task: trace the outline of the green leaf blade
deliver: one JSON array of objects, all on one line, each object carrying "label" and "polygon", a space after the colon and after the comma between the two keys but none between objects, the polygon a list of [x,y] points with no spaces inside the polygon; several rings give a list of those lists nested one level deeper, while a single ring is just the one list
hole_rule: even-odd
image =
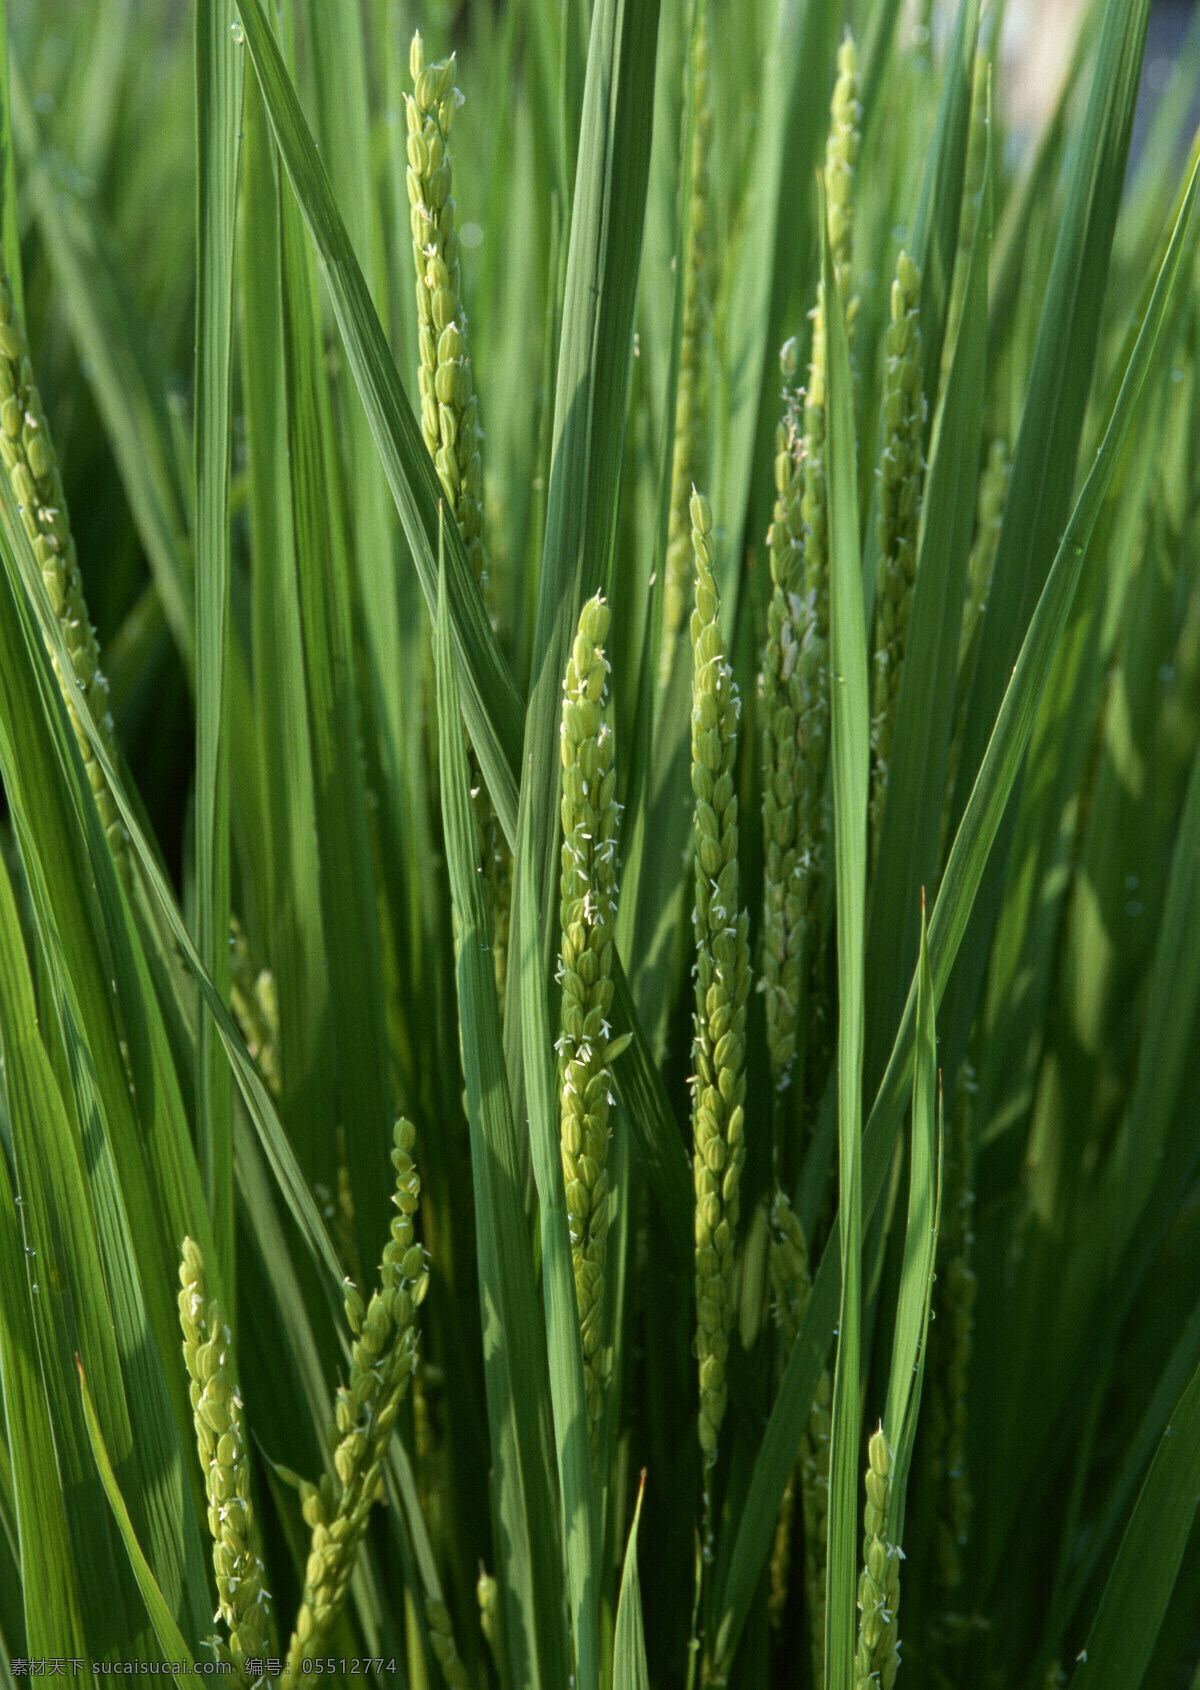
[{"label": "green leaf blade", "polygon": [[858,1566],[858,1482],[862,1226],[861,1171],[864,951],[869,751],[869,711],[865,625],[858,532],[856,455],[850,363],[844,316],[827,233],[823,232],[822,247],[828,366],[828,461],[830,568],[831,779],[833,791],[839,997],[838,1012],[838,1127],[842,1289],[833,1395],[825,1652],[829,1690],[852,1690],[855,1586]]}]

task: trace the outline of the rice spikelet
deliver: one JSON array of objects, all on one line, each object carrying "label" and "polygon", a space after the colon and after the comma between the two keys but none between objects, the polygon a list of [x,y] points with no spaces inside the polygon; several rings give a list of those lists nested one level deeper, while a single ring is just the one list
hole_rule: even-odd
[{"label": "rice spikelet", "polygon": [[407,178],[419,328],[420,365],[418,379],[423,434],[477,581],[483,582],[486,564],[482,533],[482,468],[477,403],[474,395],[466,318],[461,299],[459,246],[448,143],[453,119],[464,98],[455,84],[456,57],[426,66],[420,33],[414,34],[409,54],[413,93],[406,96],[408,171]]},{"label": "rice spikelet", "polygon": [[738,801],[732,784],[741,704],[718,624],[719,601],[712,569],[715,554],[712,515],[708,500],[694,492],[691,502],[692,538],[697,571],[696,604],[690,624],[694,664],[692,723],[692,776],[694,796],[696,982],[693,1051],[693,1101],[697,1330],[700,1395],[699,1434],[706,1470],[714,1464],[726,1400],[725,1366],[734,1314],[733,1273],[739,1214],[739,1181],[744,1160],[745,1024],[750,978],[747,917],[738,904]]},{"label": "rice spikelet", "polygon": [[272,1095],[277,1099],[282,1092],[278,1062],[279,1021],[277,993],[273,974],[253,957],[247,938],[237,917],[230,916],[230,1004],[250,1056],[257,1066]]},{"label": "rice spikelet", "polygon": [[796,1049],[815,888],[821,867],[821,800],[828,730],[827,651],[817,636],[815,594],[806,590],[803,501],[804,461],[800,422],[804,394],[786,386],[796,369],[795,341],[787,342],[779,355],[784,379],[783,413],[776,431],[774,472],[777,494],[768,541],[772,585],[760,688],[762,721],[764,884],[762,988],[765,996],[768,1050],[773,1081],[779,1090],[788,1084]]},{"label": "rice spikelet", "polygon": [[[411,42],[409,66],[414,93],[405,95],[408,167],[406,175],[416,286],[419,352],[418,386],[423,436],[486,606],[492,608],[483,527],[482,437],[469,352],[467,320],[462,301],[458,236],[448,136],[463,96],[455,84],[456,57],[427,66],[419,31]],[[473,749],[469,748],[469,768],[478,846],[487,891],[494,973],[502,1013],[505,999],[512,888],[512,859],[490,802]]]},{"label": "rice spikelet", "polygon": [[449,1690],[470,1690],[472,1680],[458,1652],[449,1611],[442,1599],[428,1598],[425,1602],[425,1614],[429,1632],[430,1646],[438,1662],[442,1677]]},{"label": "rice spikelet", "polygon": [[[98,641],[88,615],[58,462],[29,359],[27,341],[15,306],[9,277],[0,265],[0,448],[19,517],[31,544],[54,614],[58,621],[91,719],[111,760],[117,759],[114,729],[108,706],[108,684],[100,668]],[[128,836],[105,776],[61,674],[56,656],[50,656],[115,866],[127,892],[133,888],[133,865]]]},{"label": "rice spikelet", "polygon": [[922,486],[925,403],[921,388],[921,348],[919,318],[920,271],[904,251],[900,253],[891,293],[891,320],[887,333],[887,362],[884,395],[884,438],[878,474],[877,564],[871,742],[873,757],[869,831],[873,861],[878,848],[915,583]]},{"label": "rice spikelet", "polygon": [[607,1159],[612,1059],[626,1041],[612,1041],[607,1017],[612,1003],[612,939],[616,916],[616,837],[618,818],[612,732],[605,717],[608,665],[603,648],[609,625],[609,611],[599,594],[584,606],[565,675],[560,739],[562,765],[561,946],[558,976],[562,986],[561,1030],[557,1045],[561,1063],[560,1102],[561,1156],[583,1351],[590,1444],[595,1461],[609,1369],[603,1334],[605,1266],[609,1217]]},{"label": "rice spikelet", "polygon": [[394,1424],[416,1362],[417,1337],[416,1310],[429,1287],[424,1248],[415,1240],[413,1219],[420,1202],[420,1182],[412,1156],[416,1134],[410,1122],[401,1118],[395,1125],[392,1158],[397,1180],[392,1200],[397,1209],[382,1256],[379,1285],[367,1306],[355,1287],[348,1283],[344,1310],[354,1336],[349,1381],[337,1393],[335,1425],[329,1429],[337,1484],[327,1473],[318,1485],[300,1481],[302,1512],[312,1532],[301,1603],[288,1650],[288,1670],[294,1675],[321,1647],[343,1606],[372,1505],[381,1494],[383,1465]]},{"label": "rice spikelet", "polygon": [[[853,190],[860,140],[861,109],[857,99],[857,55],[853,39],[848,30],[838,53],[838,74],[831,103],[831,125],[826,147],[825,167],[827,210],[834,272],[845,309],[847,335],[852,349],[857,300],[848,297],[854,226]],[[809,378],[804,414],[804,479],[803,513],[806,526],[806,585],[815,595],[816,617],[820,638],[829,641],[828,518],[825,460],[826,420],[826,330],[824,284],[820,282],[812,315],[813,326]]]},{"label": "rice spikelet", "polygon": [[855,1663],[855,1690],[892,1690],[899,1664],[898,1639],[898,1619],[900,1551],[885,1535],[894,1456],[880,1428],[870,1437],[869,1462],[865,1477],[866,1493],[863,1564],[858,1591],[860,1618]]},{"label": "rice spikelet", "polygon": [[213,1639],[218,1659],[234,1668],[240,1682],[245,1682],[244,1661],[265,1655],[269,1641],[268,1600],[263,1585],[263,1567],[252,1545],[253,1510],[249,1497],[249,1469],[240,1399],[233,1388],[230,1372],[230,1333],[215,1299],[208,1298],[203,1255],[193,1239],[184,1238],[181,1249],[179,1312],[197,1442],[208,1502],[208,1523],[213,1542],[212,1558],[218,1594],[218,1614],[228,1629],[228,1642]]},{"label": "rice spikelet", "polygon": [[711,137],[711,113],[708,94],[709,51],[706,0],[695,0],[699,7],[691,54],[693,120],[690,189],[684,259],[684,285],[664,585],[660,683],[666,684],[691,593],[692,563],[689,504],[692,487],[703,475],[705,448],[703,401],[703,359],[709,313],[708,238],[709,208],[708,160]]}]

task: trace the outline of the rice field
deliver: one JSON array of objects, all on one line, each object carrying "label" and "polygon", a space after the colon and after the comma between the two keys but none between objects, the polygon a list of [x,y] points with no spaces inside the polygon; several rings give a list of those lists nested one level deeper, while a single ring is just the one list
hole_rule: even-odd
[{"label": "rice field", "polygon": [[1200,433],[1195,23],[1170,66],[1145,59],[1151,0],[1085,0],[1051,92],[1032,113],[1003,0],[508,0],[0,1],[0,1680],[170,1671],[285,1685],[307,1674],[423,1690],[919,1690],[1198,1690],[1200,1673]]}]

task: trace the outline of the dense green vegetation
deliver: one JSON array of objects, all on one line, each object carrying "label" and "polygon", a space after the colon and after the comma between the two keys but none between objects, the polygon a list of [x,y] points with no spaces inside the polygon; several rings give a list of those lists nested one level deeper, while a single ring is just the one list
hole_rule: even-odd
[{"label": "dense green vegetation", "polygon": [[370,1675],[383,1684],[643,1690],[648,1686],[1182,1690],[1200,1685],[1200,1116],[1200,565],[1193,31],[1130,159],[1149,0],[1090,0],[1057,102],[1037,135],[1010,135],[997,48],[1004,1],[642,0],[406,1],[0,0],[0,456],[0,1681],[42,1662],[224,1664],[229,1678]]}]

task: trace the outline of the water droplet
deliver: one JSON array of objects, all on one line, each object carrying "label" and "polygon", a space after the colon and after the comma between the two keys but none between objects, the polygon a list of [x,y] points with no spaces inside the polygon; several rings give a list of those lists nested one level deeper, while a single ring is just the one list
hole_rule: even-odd
[{"label": "water droplet", "polygon": [[241,45],[244,40],[244,33],[242,24],[239,18],[235,18],[231,24],[231,34],[236,44]]}]

